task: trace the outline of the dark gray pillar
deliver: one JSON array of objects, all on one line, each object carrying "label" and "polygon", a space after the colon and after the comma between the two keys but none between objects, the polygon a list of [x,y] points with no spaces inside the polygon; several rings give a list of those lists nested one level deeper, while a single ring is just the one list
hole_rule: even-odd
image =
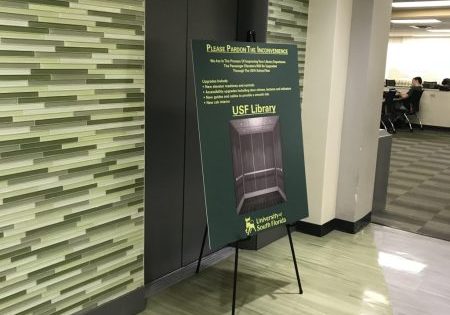
[{"label": "dark gray pillar", "polygon": [[256,42],[265,42],[266,40],[267,29],[268,11],[268,0],[238,0],[238,16],[237,39],[239,41],[247,41],[247,32],[251,30],[256,32]]},{"label": "dark gray pillar", "polygon": [[[186,94],[186,129],[185,170],[184,205],[183,228],[183,265],[186,265],[198,259],[201,243],[206,222],[206,215],[202,175],[198,129],[194,89],[194,84],[191,49],[191,39],[198,39],[225,40],[231,41],[235,41],[237,20],[237,0],[189,0],[188,19],[187,53]],[[205,250],[205,256],[211,252]]]},{"label": "dark gray pillar", "polygon": [[180,268],[182,259],[181,255],[183,211],[185,124],[186,62],[187,0],[148,0],[146,11],[146,140],[145,231],[145,280],[149,282]]},{"label": "dark gray pillar", "polygon": [[392,141],[392,135],[384,130],[380,130],[379,134],[378,143],[378,149],[375,176],[373,199],[372,211],[385,211],[386,207],[387,195],[388,182],[390,165],[390,161]]},{"label": "dark gray pillar", "polygon": [[183,267],[196,260],[199,254],[203,232],[206,223],[201,166],[194,91],[191,49],[190,43],[192,39],[206,39],[235,41],[238,33],[245,42],[247,30],[256,30],[258,42],[266,39],[268,0],[147,0],[146,33],[146,149],[145,224],[145,282],[149,283]]}]

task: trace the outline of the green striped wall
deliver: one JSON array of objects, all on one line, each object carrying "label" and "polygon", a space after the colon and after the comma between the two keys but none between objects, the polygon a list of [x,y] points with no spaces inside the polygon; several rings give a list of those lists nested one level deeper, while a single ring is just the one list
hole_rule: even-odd
[{"label": "green striped wall", "polygon": [[298,48],[298,60],[300,80],[300,87],[302,92],[303,84],[305,57],[307,31],[308,17],[309,0],[269,0],[268,21],[267,42],[272,43],[287,43],[296,44]]},{"label": "green striped wall", "polygon": [[95,307],[143,285],[143,222],[144,146],[144,0],[0,0],[0,314],[70,314]]}]

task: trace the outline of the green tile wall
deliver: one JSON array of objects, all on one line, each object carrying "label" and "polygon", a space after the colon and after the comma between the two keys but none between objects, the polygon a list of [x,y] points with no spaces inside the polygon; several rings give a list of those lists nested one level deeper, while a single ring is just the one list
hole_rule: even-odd
[{"label": "green tile wall", "polygon": [[303,87],[303,81],[305,58],[306,40],[307,34],[308,14],[309,0],[269,0],[268,21],[267,42],[274,43],[285,43],[296,44],[298,48],[298,59],[300,82],[299,81],[301,92]]},{"label": "green tile wall", "polygon": [[0,314],[70,314],[95,307],[143,285],[143,222],[144,148],[144,0],[0,0]]}]

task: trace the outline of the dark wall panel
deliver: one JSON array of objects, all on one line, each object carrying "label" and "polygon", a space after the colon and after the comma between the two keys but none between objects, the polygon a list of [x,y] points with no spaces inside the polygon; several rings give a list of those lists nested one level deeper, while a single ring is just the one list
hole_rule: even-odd
[{"label": "dark wall panel", "polygon": [[191,58],[190,40],[196,39],[235,40],[237,31],[237,0],[189,0],[188,13],[188,42],[187,61],[186,120],[186,144],[184,212],[183,251],[183,264],[186,265],[197,259],[200,249],[204,229],[206,222],[201,165],[197,124],[193,74]]},{"label": "dark wall panel", "polygon": [[148,0],[147,4],[146,43],[146,88],[148,92],[146,100],[146,122],[148,127],[146,131],[146,237],[145,249],[146,281],[147,283],[181,267],[182,255],[181,247],[182,241],[183,194],[185,129],[186,53],[187,0]]},{"label": "dark wall panel", "polygon": [[265,42],[267,37],[268,9],[269,5],[267,0],[238,0],[238,20],[237,39],[240,41],[246,41],[248,31],[251,30],[256,32],[256,42]]},{"label": "dark wall panel", "polygon": [[[238,32],[238,24],[245,29],[256,29],[259,34],[266,34],[265,25],[267,18],[267,13],[251,15],[251,19],[247,18],[252,5],[259,5],[259,10],[267,10],[267,0],[147,0],[146,33],[146,122],[147,126],[146,133],[146,229],[145,260],[146,283],[153,281],[194,261],[198,258],[203,233],[206,222],[199,143],[197,125],[190,43],[191,39],[235,40]],[[239,14],[245,22],[238,23]],[[246,11],[240,14],[239,10]]]}]

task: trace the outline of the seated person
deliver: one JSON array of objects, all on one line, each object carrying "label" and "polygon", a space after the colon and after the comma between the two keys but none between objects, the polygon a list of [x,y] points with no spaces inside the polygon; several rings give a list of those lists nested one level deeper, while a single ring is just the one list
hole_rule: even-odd
[{"label": "seated person", "polygon": [[414,90],[419,90],[421,91],[423,89],[422,84],[422,78],[420,77],[414,77],[412,80],[412,84],[410,88],[407,92],[400,92],[396,95],[401,98],[397,100],[400,101],[396,103],[395,108],[397,110],[408,112],[409,111],[408,106],[409,108],[408,98],[410,97]]}]

